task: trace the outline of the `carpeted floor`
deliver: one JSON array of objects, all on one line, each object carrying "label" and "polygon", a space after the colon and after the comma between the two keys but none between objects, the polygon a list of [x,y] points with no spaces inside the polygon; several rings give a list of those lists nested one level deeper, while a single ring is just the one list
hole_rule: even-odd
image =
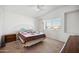
[{"label": "carpeted floor", "polygon": [[52,39],[46,38],[44,41],[32,46],[27,48],[23,47],[20,41],[16,41],[8,43],[7,43],[5,47],[1,48],[0,47],[0,52],[3,53],[56,53],[60,52],[60,51],[62,48],[64,44],[63,42]]}]

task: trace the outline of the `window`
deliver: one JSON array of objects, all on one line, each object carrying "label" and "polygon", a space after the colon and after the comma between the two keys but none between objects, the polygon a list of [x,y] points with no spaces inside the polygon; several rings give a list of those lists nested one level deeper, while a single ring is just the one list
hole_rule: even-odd
[{"label": "window", "polygon": [[44,20],[44,29],[58,29],[62,27],[63,21],[59,18],[55,18],[48,20]]}]

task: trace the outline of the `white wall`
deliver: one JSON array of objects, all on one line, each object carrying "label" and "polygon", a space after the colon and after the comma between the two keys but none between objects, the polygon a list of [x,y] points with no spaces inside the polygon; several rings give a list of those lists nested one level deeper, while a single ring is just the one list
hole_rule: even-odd
[{"label": "white wall", "polygon": [[[2,11],[0,7],[0,36],[1,36],[2,32],[2,19],[1,17],[2,15],[1,16],[2,12],[1,14]],[[1,37],[0,37],[0,38],[1,38]]]},{"label": "white wall", "polygon": [[0,7],[0,39],[1,41],[1,37],[3,33],[2,31],[3,31],[2,27],[3,28],[2,26],[3,24],[2,20],[3,22],[3,17],[4,13],[3,15],[4,11],[3,13],[4,8],[1,6]]},{"label": "white wall", "polygon": [[[50,12],[44,16],[41,17],[43,21],[44,20],[48,20],[54,18],[59,18],[63,20],[63,27],[64,25],[64,15],[66,12],[75,11],[73,10],[78,10],[79,8],[79,6],[65,6],[63,7]],[[59,40],[65,42],[66,42],[66,41],[68,38],[70,34],[71,33],[65,33],[64,31],[64,27],[61,29],[56,31],[52,30],[45,30],[46,35],[47,33],[47,37],[48,37]],[[40,26],[39,23],[38,25]]]},{"label": "white wall", "polygon": [[5,23],[4,27],[5,31],[4,29],[6,35],[7,34],[13,33],[21,29],[21,28],[25,28],[28,29],[30,27],[36,28],[34,26],[34,20],[36,20],[30,17],[25,16],[23,15],[10,12],[6,11],[5,14],[5,18],[4,25]]},{"label": "white wall", "polygon": [[41,18],[36,18],[35,23],[36,30],[40,32],[44,32],[44,29],[43,31],[44,26],[43,22]]},{"label": "white wall", "polygon": [[4,19],[3,21],[4,18],[4,7],[2,6],[0,6],[0,48],[1,46],[1,39],[3,38],[1,38],[3,34],[3,25],[2,27],[3,24]]},{"label": "white wall", "polygon": [[[8,11],[7,11],[5,7],[4,6],[4,10],[1,9],[1,6],[0,8],[0,35],[11,34],[12,34],[21,29],[22,28],[26,28],[27,29],[31,28],[35,29],[35,23],[34,23],[36,19],[35,19],[31,17],[26,16],[21,14]],[[3,6],[2,7],[3,9]],[[18,11],[18,10],[17,9],[17,11]]]}]

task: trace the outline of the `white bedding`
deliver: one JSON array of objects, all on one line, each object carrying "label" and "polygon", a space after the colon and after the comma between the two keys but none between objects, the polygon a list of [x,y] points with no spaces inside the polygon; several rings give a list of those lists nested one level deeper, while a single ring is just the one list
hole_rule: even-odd
[{"label": "white bedding", "polygon": [[45,34],[43,33],[38,33],[40,34],[36,33],[30,33],[24,32],[20,32],[20,34],[24,35],[22,36],[28,37],[38,35]]},{"label": "white bedding", "polygon": [[[25,47],[31,46],[40,42],[44,40],[44,38],[40,38],[36,40],[29,41],[22,45]],[[31,33],[23,32],[19,32],[20,34],[26,37],[29,37],[38,35],[45,34],[40,32],[41,33]],[[19,40],[20,39],[22,43],[24,43],[23,39],[19,36]]]}]

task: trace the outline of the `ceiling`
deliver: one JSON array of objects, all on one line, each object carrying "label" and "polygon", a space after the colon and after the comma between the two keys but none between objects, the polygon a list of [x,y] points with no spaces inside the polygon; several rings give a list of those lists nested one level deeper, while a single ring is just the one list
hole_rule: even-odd
[{"label": "ceiling", "polygon": [[5,10],[10,12],[22,14],[28,16],[33,17],[37,17],[42,16],[46,14],[51,11],[52,11],[63,6],[64,5],[38,5],[40,6],[40,10],[38,12],[37,8],[37,5],[6,5],[5,8]]}]

